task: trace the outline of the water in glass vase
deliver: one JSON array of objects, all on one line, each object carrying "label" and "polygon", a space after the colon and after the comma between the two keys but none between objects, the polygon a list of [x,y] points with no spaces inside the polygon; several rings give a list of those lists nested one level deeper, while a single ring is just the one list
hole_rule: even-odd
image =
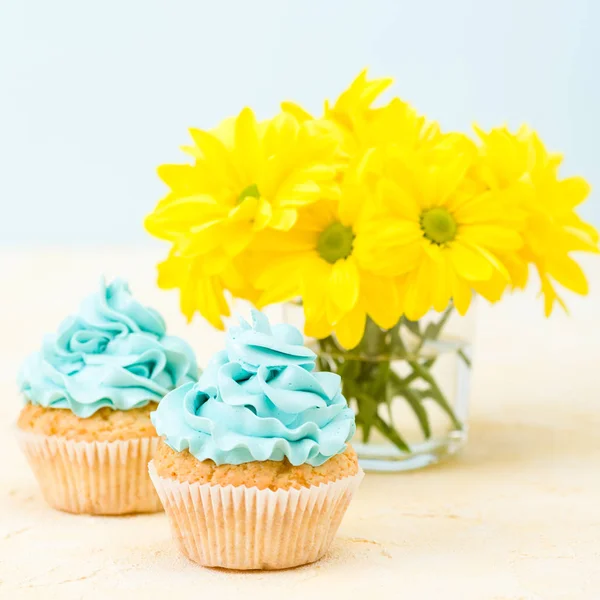
[{"label": "water in glass vase", "polygon": [[364,469],[375,471],[400,471],[416,469],[435,463],[457,452],[466,442],[469,392],[471,348],[464,321],[454,315],[450,306],[444,314],[417,322],[402,320],[391,330],[383,330],[369,320],[363,339],[357,348],[347,351],[341,349],[332,337],[318,341],[319,368],[341,374],[343,393],[356,414],[357,432],[352,441]]}]

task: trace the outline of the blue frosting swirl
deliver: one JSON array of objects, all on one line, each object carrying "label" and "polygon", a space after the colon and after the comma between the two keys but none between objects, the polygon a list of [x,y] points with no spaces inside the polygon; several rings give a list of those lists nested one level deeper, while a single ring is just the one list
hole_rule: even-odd
[{"label": "blue frosting swirl", "polygon": [[195,355],[190,346],[180,338],[166,335],[165,322],[158,312],[142,305],[133,298],[126,282],[118,278],[108,286],[102,281],[99,291],[84,300],[77,315],[69,317],[62,322],[57,333],[46,336],[41,350],[27,358],[19,374],[19,386],[28,402],[45,407],[69,409],[79,417],[87,418],[103,407],[121,410],[143,407],[152,401],[158,401],[176,386],[196,381],[199,375]]},{"label": "blue frosting swirl", "polygon": [[294,465],[307,464],[318,466],[333,456],[344,451],[355,430],[354,416],[341,392],[341,379],[336,373],[314,372],[316,355],[303,345],[303,335],[294,327],[282,324],[271,326],[263,313],[252,311],[253,325],[240,319],[240,326],[231,328],[228,334],[225,350],[216,354],[196,383],[188,383],[169,393],[151,416],[159,436],[164,436],[167,444],[176,451],[188,450],[199,460],[211,459],[218,465],[270,460],[280,461],[286,458]]}]

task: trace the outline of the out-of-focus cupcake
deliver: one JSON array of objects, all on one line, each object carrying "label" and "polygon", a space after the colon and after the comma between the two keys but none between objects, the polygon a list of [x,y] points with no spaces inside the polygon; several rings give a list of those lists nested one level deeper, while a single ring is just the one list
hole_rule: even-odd
[{"label": "out-of-focus cupcake", "polygon": [[227,349],[215,355],[197,383],[183,385],[166,396],[152,416],[158,434],[165,437],[150,465],[150,473],[167,513],[174,536],[185,556],[203,565],[236,569],[282,569],[318,560],[328,549],[349,503],[363,476],[354,451],[347,443],[355,431],[354,416],[341,393],[340,377],[332,373],[313,373],[316,355],[304,346],[301,332],[288,325],[271,326],[264,315],[254,310],[252,326],[244,321],[228,332]]},{"label": "out-of-focus cupcake", "polygon": [[99,291],[84,300],[78,313],[64,320],[56,333],[46,336],[41,350],[26,360],[19,374],[19,385],[26,403],[18,419],[18,438],[47,502],[55,508],[75,513],[104,514],[120,514],[159,511],[162,507],[148,476],[147,464],[157,447],[159,439],[151,422],[150,415],[164,395],[179,385],[196,381],[198,372],[194,351],[182,339],[167,335],[164,320],[155,310],[143,306],[133,298],[126,283],[119,279],[107,286],[102,280]]}]

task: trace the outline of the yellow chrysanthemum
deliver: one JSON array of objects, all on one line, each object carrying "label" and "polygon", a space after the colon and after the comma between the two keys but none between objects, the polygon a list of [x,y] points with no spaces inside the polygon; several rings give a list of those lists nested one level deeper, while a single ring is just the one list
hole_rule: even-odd
[{"label": "yellow chrysanthemum", "polygon": [[273,119],[259,125],[250,109],[245,108],[234,121],[228,120],[213,132],[191,129],[194,146],[184,149],[195,157],[194,165],[164,165],[159,170],[159,174],[171,191],[145,220],[147,231],[158,237],[173,242],[182,257],[208,255],[216,272],[224,268],[229,258],[240,253],[258,231],[267,228],[289,230],[295,222],[298,208],[336,194],[337,158],[337,131],[327,121],[299,121],[287,113],[281,113]]},{"label": "yellow chrysanthemum", "polygon": [[[498,260],[497,253],[501,251],[516,251],[523,243],[515,228],[519,215],[508,206],[496,200],[490,192],[482,192],[466,177],[475,154],[473,146],[454,135],[441,143],[448,146],[445,152],[434,153],[438,160],[432,161],[419,154],[411,155],[390,147],[380,159],[377,167],[380,171],[371,202],[378,206],[379,215],[357,226],[354,252],[359,265],[381,276],[400,277],[399,291],[404,312],[409,319],[417,320],[432,308],[443,311],[452,299],[460,314],[467,313],[473,289],[493,301],[499,298],[509,281],[509,275],[503,263]],[[454,144],[455,152],[449,151]]]},{"label": "yellow chrysanthemum", "polygon": [[589,185],[582,177],[573,177],[562,180],[558,179],[558,168],[562,159],[559,155],[548,153],[536,133],[523,125],[514,135],[506,128],[493,129],[488,134],[476,128],[481,141],[481,158],[476,167],[475,173],[480,182],[499,197],[508,197],[526,214],[522,231],[524,244],[518,253],[501,258],[510,272],[513,285],[524,288],[528,278],[528,265],[533,264],[539,274],[546,315],[550,315],[555,302],[565,306],[555,289],[554,281],[579,294],[588,294],[587,281],[580,267],[569,255],[573,251],[598,252],[598,232],[590,225],[582,221],[573,210],[589,195]]},{"label": "yellow chrysanthemum", "polygon": [[250,109],[244,109],[237,118],[225,120],[214,132],[191,130],[194,145],[183,149],[195,158],[194,164],[166,165],[159,168],[159,174],[171,190],[146,219],[145,224],[148,231],[157,237],[172,242],[173,248],[167,260],[159,266],[159,285],[163,288],[178,287],[181,291],[182,310],[189,319],[197,310],[215,326],[222,328],[221,316],[229,313],[223,290],[228,290],[235,296],[254,300],[255,294],[251,281],[240,275],[245,271],[236,264],[251,259],[244,251],[255,235],[265,229],[288,231],[295,223],[298,208],[322,198],[336,198],[339,194],[338,178],[339,164],[339,133],[334,125],[328,121],[305,120],[301,123],[290,114],[282,113],[270,120],[259,124]]},{"label": "yellow chrysanthemum", "polygon": [[359,185],[344,184],[341,201],[323,200],[300,211],[297,223],[291,232],[264,232],[256,242],[254,250],[267,259],[255,285],[264,291],[258,302],[259,306],[301,297],[306,319],[305,334],[322,339],[334,332],[340,344],[346,348],[354,348],[363,336],[367,314],[382,328],[391,328],[401,316],[398,290],[392,278],[376,275],[361,268],[354,255],[353,248],[356,226],[368,216],[369,207],[364,202],[364,191]]}]

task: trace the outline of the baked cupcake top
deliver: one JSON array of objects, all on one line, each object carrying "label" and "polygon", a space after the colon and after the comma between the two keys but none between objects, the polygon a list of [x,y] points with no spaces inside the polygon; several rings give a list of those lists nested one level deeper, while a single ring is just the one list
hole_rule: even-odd
[{"label": "baked cupcake top", "polygon": [[56,333],[44,337],[42,349],[28,357],[19,374],[19,386],[27,402],[44,407],[69,409],[79,417],[87,418],[103,407],[121,410],[139,408],[158,401],[176,386],[198,380],[198,372],[195,354],[189,345],[180,338],[166,335],[165,322],[158,312],[142,305],[134,299],[126,282],[118,278],[108,286],[102,279],[99,291],[89,296],[83,301],[77,314],[64,320]]},{"label": "baked cupcake top", "polygon": [[341,392],[341,380],[337,374],[322,372],[313,373],[316,355],[303,345],[303,335],[293,326],[283,324],[271,326],[266,316],[257,311],[252,311],[252,325],[240,318],[240,326],[229,329],[225,350],[215,355],[197,382],[183,385],[166,396],[152,415],[152,421],[157,431],[171,448],[177,451],[187,450],[200,461],[210,459],[218,465],[270,460],[279,461],[287,458],[292,465],[309,464],[317,467],[333,456],[344,451],[355,430],[354,416]]}]

